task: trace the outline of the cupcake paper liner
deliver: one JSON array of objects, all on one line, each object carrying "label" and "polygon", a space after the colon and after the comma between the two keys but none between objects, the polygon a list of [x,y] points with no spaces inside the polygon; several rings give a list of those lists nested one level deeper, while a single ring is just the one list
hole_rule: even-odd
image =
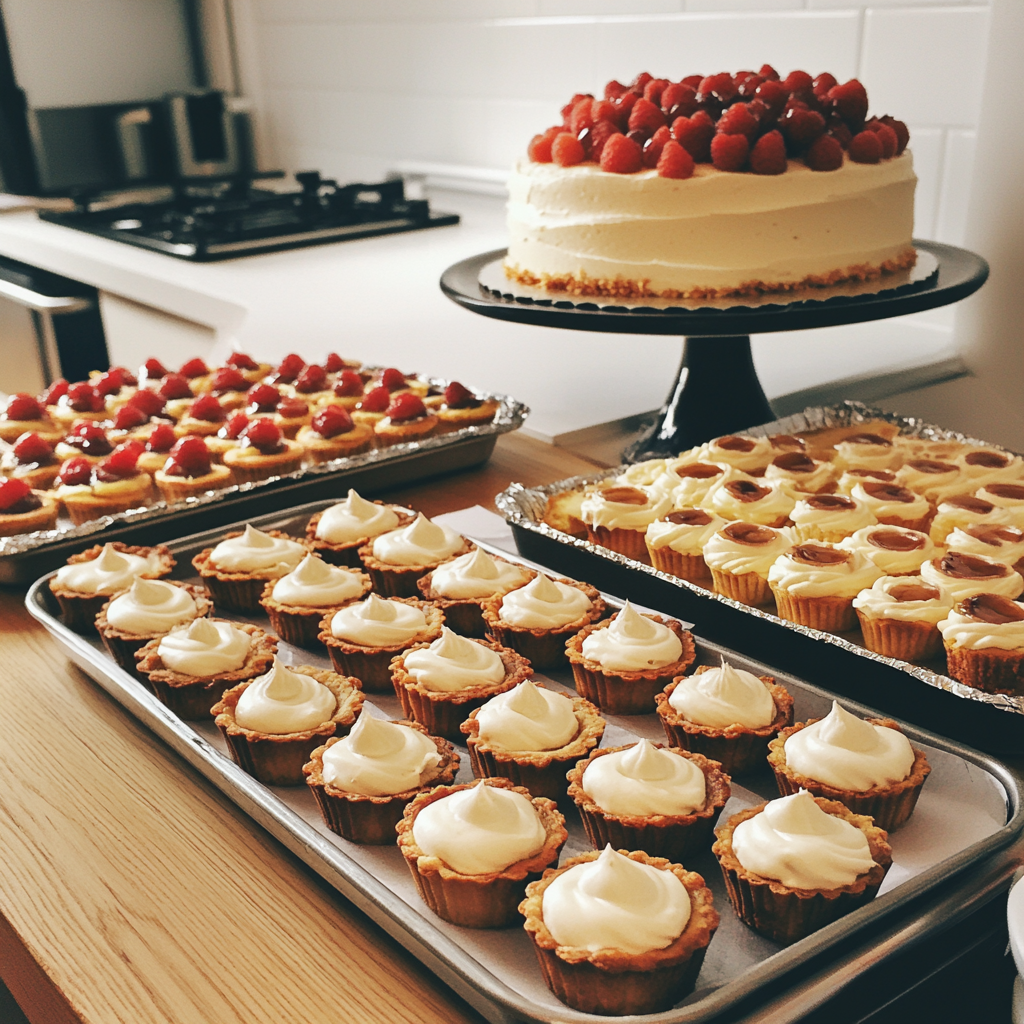
[{"label": "cupcake paper liner", "polygon": [[646,564],[651,564],[651,557],[646,544],[646,529],[640,530],[587,525],[588,540],[592,543],[614,551]]},{"label": "cupcake paper liner", "polygon": [[655,707],[655,698],[673,678],[674,671],[653,679],[641,678],[634,681],[625,679],[618,675],[590,670],[584,665],[574,661],[572,667],[576,692],[599,707],[603,713],[618,715],[635,715],[652,713]]},{"label": "cupcake paper liner", "polygon": [[710,588],[712,581],[712,574],[702,555],[689,555],[680,553],[667,546],[660,548],[647,547],[650,563],[657,570],[677,577],[706,588]]},{"label": "cupcake paper liner", "polygon": [[771,587],[775,597],[779,617],[789,621],[826,632],[838,633],[855,629],[857,625],[857,617],[852,603],[853,597],[848,598],[828,596],[822,597],[804,597],[795,595],[781,588]]},{"label": "cupcake paper liner", "polygon": [[367,652],[348,652],[332,646],[328,646],[328,652],[335,670],[340,674],[357,678],[362,682],[364,693],[389,693],[393,692],[390,670],[390,663],[395,652],[390,650]]},{"label": "cupcake paper liner", "polygon": [[755,607],[770,603],[772,595],[767,579],[755,573],[747,573],[736,575],[722,572],[712,568],[711,570],[715,592],[744,604]]},{"label": "cupcake paper liner", "polygon": [[[263,606],[273,630],[281,640],[292,645],[306,648],[317,649],[322,648],[319,640],[320,624],[324,614],[324,609],[313,609],[307,612],[287,612],[272,606]],[[350,675],[356,673],[341,673]]]},{"label": "cupcake paper liner", "polygon": [[883,656],[912,662],[927,660],[937,655],[942,648],[942,636],[935,623],[920,621],[906,621],[869,616],[856,609],[865,645],[868,649]]},{"label": "cupcake paper liner", "polygon": [[155,680],[145,677],[150,687],[159,700],[181,719],[188,721],[209,722],[213,717],[211,709],[222,697],[225,691],[236,683],[236,680],[213,680],[209,682],[185,686],[172,686],[161,680]]},{"label": "cupcake paper liner", "polygon": [[216,575],[202,575],[202,582],[217,608],[236,610],[240,612],[259,614],[262,610],[258,601],[268,580],[258,577],[250,577],[242,579],[232,579],[222,578]]},{"label": "cupcake paper liner", "polygon": [[950,675],[965,685],[988,692],[1016,695],[1024,695],[1024,650],[1005,650],[993,648],[971,649],[954,645],[946,645],[947,668]]}]

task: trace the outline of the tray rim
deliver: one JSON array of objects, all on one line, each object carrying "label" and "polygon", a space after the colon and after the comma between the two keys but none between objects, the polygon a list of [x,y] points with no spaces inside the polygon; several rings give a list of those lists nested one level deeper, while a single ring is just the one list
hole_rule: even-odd
[{"label": "tray rim", "polygon": [[[366,914],[478,1009],[500,1007],[514,1015],[509,1020],[551,1024],[597,1022],[610,1019],[569,1009],[553,1010],[535,1003],[508,986],[417,909],[413,908],[276,798],[272,790],[257,782],[156,699],[125,671],[48,611],[48,583],[53,571],[35,580],[25,597],[26,608],[73,661],[101,687],[270,834]],[[994,833],[910,878],[876,900],[773,955],[692,1003],[660,1013],[629,1018],[654,1024],[682,1024],[710,1020],[755,992],[759,987],[829,949],[848,937],[859,936],[872,923],[886,918],[957,874],[1008,847],[1024,830],[1024,782],[996,758],[902,720],[900,725],[909,737],[970,762],[994,777],[1004,789],[1008,821]],[[709,651],[731,654],[823,697],[834,696],[830,691],[716,643],[705,640],[695,633],[695,640]],[[254,526],[309,514],[333,504],[334,500],[320,500],[254,518]],[[172,552],[204,544],[232,528],[227,526],[204,531],[168,542]],[[879,713],[870,707],[843,696],[844,705],[865,716]],[[485,549],[509,557],[510,553],[484,542],[476,542]],[[518,554],[510,557],[533,564]]]}]

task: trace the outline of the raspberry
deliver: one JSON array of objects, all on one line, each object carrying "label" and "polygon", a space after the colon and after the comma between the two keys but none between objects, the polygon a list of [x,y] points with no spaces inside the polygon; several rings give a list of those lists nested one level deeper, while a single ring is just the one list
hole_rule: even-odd
[{"label": "raspberry", "polygon": [[850,130],[841,119],[833,115],[828,127],[828,134],[836,138],[844,150],[848,148],[853,136]]},{"label": "raspberry", "polygon": [[815,96],[823,101],[827,99],[828,94],[831,89],[835,87],[838,83],[834,76],[828,73],[822,73],[813,80],[811,88]]},{"label": "raspberry", "polygon": [[227,358],[225,362],[227,366],[233,367],[239,370],[248,370],[250,371],[259,369],[259,364],[247,354],[237,351],[233,351]]},{"label": "raspberry", "polygon": [[211,391],[216,394],[221,394],[229,392],[245,391],[249,388],[249,384],[238,369],[226,366],[214,371],[211,377]]},{"label": "raspberry", "polygon": [[361,410],[372,412],[384,412],[390,403],[390,393],[386,387],[382,386],[377,386],[365,394],[358,406]]},{"label": "raspberry", "polygon": [[722,106],[726,105],[736,96],[736,89],[731,74],[725,72],[709,76],[701,80],[696,96],[697,102],[703,107],[710,98],[716,101]]},{"label": "raspberry", "polygon": [[689,178],[693,173],[695,164],[693,158],[685,148],[674,140],[669,140],[664,145],[657,166],[659,176],[667,178],[682,179]]},{"label": "raspberry", "polygon": [[768,175],[776,175],[784,173],[787,169],[787,159],[785,142],[779,130],[772,130],[757,140],[750,154],[750,167],[755,174]]},{"label": "raspberry", "polygon": [[883,159],[888,159],[896,155],[898,144],[898,138],[895,131],[889,126],[881,123],[872,129],[878,138],[881,144]]},{"label": "raspberry", "polygon": [[188,416],[194,419],[206,422],[223,422],[226,418],[226,412],[216,397],[211,394],[205,394],[198,397],[189,407]]},{"label": "raspberry", "polygon": [[192,393],[186,378],[180,374],[170,373],[163,378],[160,386],[157,390],[158,394],[166,401],[191,397]]},{"label": "raspberry", "polygon": [[165,401],[156,391],[145,389],[140,389],[126,402],[126,407],[133,407],[139,409],[148,417],[154,416],[162,412],[165,406]]},{"label": "raspberry", "polygon": [[256,413],[271,412],[276,409],[281,399],[281,394],[277,388],[268,384],[259,384],[254,386],[248,391],[246,408],[249,413]]},{"label": "raspberry", "polygon": [[695,93],[697,91],[704,76],[699,74],[689,75],[685,77],[681,80],[681,84],[687,85],[694,89]]},{"label": "raspberry", "polygon": [[782,111],[788,98],[788,94],[780,82],[767,78],[755,91],[755,98],[762,101],[776,116]]},{"label": "raspberry", "polygon": [[295,390],[300,393],[309,394],[327,389],[327,372],[326,368],[317,364],[311,364],[306,366],[296,379]]},{"label": "raspberry", "polygon": [[177,437],[172,427],[168,424],[159,424],[153,429],[148,438],[145,446],[147,451],[161,453],[169,451],[177,441]]},{"label": "raspberry", "polygon": [[758,126],[757,120],[749,110],[747,104],[742,102],[737,102],[732,105],[723,113],[716,126],[716,132],[727,134],[740,134],[750,138],[754,135]]},{"label": "raspberry", "polygon": [[114,366],[107,373],[114,374],[118,378],[123,386],[134,387],[138,385],[138,378],[125,367],[121,366]]},{"label": "raspberry", "polygon": [[630,86],[631,91],[636,94],[642,96],[647,84],[652,81],[654,76],[647,72],[642,72],[637,75]]},{"label": "raspberry", "polygon": [[880,162],[882,154],[882,144],[876,133],[866,130],[855,135],[851,141],[849,148],[850,159],[858,163],[873,164]]},{"label": "raspberry", "polygon": [[798,70],[790,72],[782,82],[782,86],[790,93],[806,89],[811,89],[813,81],[811,76],[807,72]]},{"label": "raspberry", "polygon": [[752,73],[748,73],[737,85],[737,95],[742,99],[748,101],[753,100],[756,96],[757,90],[765,80],[762,76]]},{"label": "raspberry", "polygon": [[332,352],[326,356],[323,366],[328,373],[337,373],[356,364],[351,364],[336,353]]},{"label": "raspberry", "polygon": [[149,358],[140,366],[138,376],[140,380],[157,380],[167,375],[168,371],[160,361],[154,358]]},{"label": "raspberry", "polygon": [[80,382],[70,385],[66,397],[70,408],[78,412],[99,412],[103,410],[105,405],[104,398],[92,385],[86,382]]},{"label": "raspberry", "polygon": [[[666,115],[675,107],[686,102],[692,102],[694,110],[698,109],[694,98],[696,94],[692,88],[681,83],[670,83],[663,91],[661,95],[661,106]],[[678,114],[675,116],[689,116],[686,114]]]},{"label": "raspberry", "polygon": [[670,131],[667,126],[663,126],[643,145],[642,160],[644,167],[651,168],[656,167],[660,158],[665,143],[671,139]]},{"label": "raspberry", "polygon": [[134,440],[118,447],[113,454],[100,462],[96,468],[96,478],[102,481],[110,482],[131,477],[137,474],[137,462],[143,450],[143,446]]},{"label": "raspberry", "polygon": [[779,121],[779,128],[785,139],[791,152],[796,153],[804,149],[825,132],[826,123],[822,115],[814,111],[798,108],[789,108]]},{"label": "raspberry", "polygon": [[392,367],[388,367],[383,370],[376,383],[380,386],[385,387],[389,392],[407,387],[406,375],[396,368]]},{"label": "raspberry", "polygon": [[243,413],[236,413],[229,417],[223,427],[218,430],[217,437],[228,440],[237,440],[248,425],[250,421],[248,417]]},{"label": "raspberry", "polygon": [[343,397],[350,397],[361,396],[364,390],[363,381],[359,374],[351,370],[346,370],[342,371],[334,385],[333,392],[336,396]]},{"label": "raspberry", "polygon": [[62,465],[57,478],[57,483],[61,485],[76,486],[87,485],[91,482],[92,463],[84,457],[75,457],[65,461]]},{"label": "raspberry", "polygon": [[389,405],[387,409],[387,416],[394,422],[404,422],[423,417],[427,414],[424,404],[420,398],[411,392],[404,392],[397,395]]},{"label": "raspberry", "polygon": [[632,141],[642,149],[649,140],[652,134],[643,130],[631,130],[626,134],[626,138]]},{"label": "raspberry", "polygon": [[20,435],[13,446],[13,453],[19,464],[26,465],[34,463],[42,465],[54,461],[53,449],[37,433],[27,432]]},{"label": "raspberry", "polygon": [[64,439],[64,443],[86,454],[97,456],[109,455],[113,448],[103,429],[94,423],[84,423],[75,428],[72,433]]},{"label": "raspberry", "polygon": [[122,389],[123,385],[120,375],[115,371],[107,371],[98,377],[92,382],[94,387],[101,395],[106,396],[115,394]]},{"label": "raspberry", "polygon": [[713,166],[722,171],[740,171],[746,163],[750,147],[746,136],[740,135],[716,134],[711,143],[711,154]]},{"label": "raspberry", "polygon": [[30,395],[26,393],[15,393],[8,401],[4,413],[6,419],[14,421],[28,421],[44,419],[45,414],[44,409],[40,403]]},{"label": "raspberry", "polygon": [[586,157],[583,144],[575,135],[569,132],[561,132],[554,140],[551,147],[553,161],[560,166],[566,167],[581,163]]},{"label": "raspberry", "polygon": [[13,509],[31,495],[31,488],[22,480],[18,478],[0,479],[0,513],[10,514]]},{"label": "raspberry", "polygon": [[282,432],[269,418],[261,417],[251,421],[241,435],[241,444],[257,448],[262,454],[276,454],[284,448]]},{"label": "raspberry", "polygon": [[625,174],[635,173],[642,168],[642,150],[636,142],[621,135],[614,135],[609,138],[602,151],[600,161],[601,169],[607,172]]},{"label": "raspberry", "polygon": [[615,124],[609,121],[601,120],[590,131],[588,140],[589,158],[598,162],[608,139],[617,134],[621,134]]},{"label": "raspberry", "polygon": [[39,396],[38,400],[42,406],[54,405],[66,394],[69,387],[68,381],[63,378],[58,378]]},{"label": "raspberry", "polygon": [[352,431],[355,425],[349,413],[342,407],[335,405],[329,405],[315,415],[311,424],[313,430],[322,437],[329,438]]},{"label": "raspberry", "polygon": [[623,132],[627,129],[629,117],[633,107],[640,97],[631,90],[615,101],[616,113],[615,123]]},{"label": "raspberry", "polygon": [[535,135],[531,140],[527,149],[527,154],[530,160],[537,163],[547,163],[552,162],[551,149],[552,140],[546,133]]},{"label": "raspberry", "polygon": [[188,436],[177,442],[171,450],[168,459],[163,468],[163,472],[169,476],[198,478],[210,473],[212,468],[210,454],[202,438],[195,436]]},{"label": "raspberry", "polygon": [[581,131],[592,126],[593,122],[592,110],[593,104],[593,97],[587,97],[582,99],[574,107],[569,120],[569,129],[573,135],[577,135]]},{"label": "raspberry", "polygon": [[113,427],[118,430],[130,430],[146,424],[149,420],[149,416],[139,407],[128,403],[118,409],[113,418],[112,423]]},{"label": "raspberry", "polygon": [[710,147],[715,128],[714,123],[705,111],[699,111],[690,118],[679,118],[674,121],[671,130],[673,138],[684,148],[688,151],[695,162],[710,162]]},{"label": "raspberry", "polygon": [[804,162],[813,171],[830,171],[838,169],[843,163],[843,149],[839,141],[831,135],[823,135],[813,142],[803,156]]},{"label": "raspberry", "polygon": [[844,84],[835,86],[829,90],[827,98],[833,109],[852,129],[860,126],[866,117],[868,108],[868,100],[865,88],[857,79],[852,79]]},{"label": "raspberry", "polygon": [[476,407],[480,402],[476,396],[459,382],[453,381],[447,385],[444,395],[446,407],[455,409]]},{"label": "raspberry", "polygon": [[653,79],[644,87],[643,98],[657,106],[661,106],[662,102],[662,96],[665,88],[671,84],[668,79]]},{"label": "raspberry", "polygon": [[758,71],[759,75],[766,80],[774,81],[778,81],[780,77],[777,71],[769,64],[764,64]]},{"label": "raspberry", "polygon": [[897,136],[898,142],[896,151],[896,155],[901,155],[905,149],[909,141],[910,136],[909,131],[905,123],[894,118],[889,115],[884,115],[880,120],[884,124],[893,129]]},{"label": "raspberry", "polygon": [[591,114],[592,112],[592,125],[601,120],[615,121],[617,110],[614,103],[606,99],[600,100],[595,99],[592,103]]},{"label": "raspberry", "polygon": [[605,85],[604,94],[605,99],[612,100],[617,99],[629,91],[629,86],[624,85],[616,80],[611,80]]},{"label": "raspberry", "polygon": [[193,378],[208,374],[209,370],[205,362],[199,358],[195,358],[186,362],[181,368],[179,372],[187,378]]},{"label": "raspberry", "polygon": [[305,365],[305,361],[301,357],[293,353],[286,356],[281,362],[277,368],[274,375],[277,381],[285,383],[293,383]]},{"label": "raspberry", "polygon": [[629,115],[628,124],[630,131],[644,131],[651,136],[657,129],[665,124],[665,117],[659,108],[649,100],[641,98],[634,105]]},{"label": "raspberry", "polygon": [[562,107],[560,112],[563,119],[563,127],[568,128],[572,112],[576,105],[582,100],[586,98],[593,98],[588,94],[582,94],[576,93],[566,106]]},{"label": "raspberry", "polygon": [[308,403],[298,398],[283,398],[277,408],[277,414],[284,419],[296,419],[305,416],[309,411]]}]

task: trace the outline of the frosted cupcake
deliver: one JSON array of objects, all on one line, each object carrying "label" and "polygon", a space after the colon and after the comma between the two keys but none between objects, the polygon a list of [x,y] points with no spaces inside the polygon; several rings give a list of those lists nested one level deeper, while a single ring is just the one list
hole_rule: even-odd
[{"label": "frosted cupcake", "polygon": [[709,492],[726,481],[741,476],[740,472],[727,465],[702,462],[694,462],[680,465],[670,464],[665,473],[665,478],[672,483],[671,490],[673,502],[677,508],[696,506],[701,504]]},{"label": "frosted cupcake", "polygon": [[939,625],[946,652],[949,674],[966,685],[991,692],[1018,695],[1024,694],[1024,604],[993,594],[979,594],[960,601]]},{"label": "frosted cupcake", "polygon": [[471,550],[473,545],[454,530],[431,521],[420,513],[411,524],[380,535],[359,549],[359,556],[371,578],[375,592],[388,597],[412,597],[418,594],[417,581],[440,564]]},{"label": "frosted cupcake", "polygon": [[837,463],[843,468],[855,466],[860,468],[890,470],[898,468],[902,462],[902,455],[890,439],[874,433],[865,432],[852,435],[834,445]]},{"label": "frosted cupcake", "polygon": [[1024,459],[1011,453],[993,449],[977,449],[963,454],[956,460],[964,479],[973,485],[972,489],[995,483],[1020,483],[1024,476]]},{"label": "frosted cupcake", "polygon": [[921,661],[937,655],[941,648],[941,636],[937,627],[939,622],[947,616],[953,601],[938,588],[927,583],[919,577],[903,575],[882,577],[855,597],[853,604],[861,627],[865,646],[870,650],[888,657],[909,661]]},{"label": "frosted cupcake", "polygon": [[937,555],[936,547],[928,535],[922,532],[891,526],[875,526],[860,530],[839,543],[838,547],[853,552],[858,552],[868,558],[887,576],[918,575],[921,564]]},{"label": "frosted cupcake", "polygon": [[611,486],[594,489],[585,495],[581,504],[580,518],[587,527],[589,541],[640,561],[648,562],[648,555],[644,539],[648,525],[671,508],[672,500],[670,493],[664,490],[618,484],[613,482]]},{"label": "frosted cupcake", "polygon": [[999,525],[1008,522],[1006,511],[983,499],[965,493],[948,497],[940,502],[930,529],[930,534],[935,544],[944,544],[949,534],[956,528],[971,525]]},{"label": "frosted cupcake", "polygon": [[961,472],[957,464],[932,458],[919,458],[906,461],[896,475],[896,483],[934,502],[952,488],[954,493],[958,493],[964,489],[960,484]]},{"label": "frosted cupcake", "polygon": [[833,463],[815,459],[803,452],[795,451],[776,455],[764,473],[765,483],[782,483],[795,492],[820,493],[832,490],[839,474],[838,469]]},{"label": "frosted cupcake", "polygon": [[867,469],[859,467],[852,467],[845,470],[840,477],[836,485],[836,490],[839,494],[850,495],[854,487],[869,481],[893,484],[897,483],[897,474],[888,470]]},{"label": "frosted cupcake", "polygon": [[898,526],[909,529],[922,530],[926,528],[932,512],[932,506],[925,498],[904,487],[871,480],[856,484],[851,492],[851,497],[860,502],[874,515],[880,524]]},{"label": "frosted cupcake", "polygon": [[790,519],[793,525],[792,532],[796,541],[817,540],[836,543],[850,536],[859,530],[876,524],[877,518],[865,503],[855,498],[838,494],[811,495],[798,501],[790,513]]},{"label": "frosted cupcake", "polygon": [[755,481],[740,478],[728,481],[711,491],[704,499],[704,507],[727,520],[735,520],[778,528],[787,523],[789,515],[796,503],[796,499],[780,484],[764,486]]},{"label": "frosted cupcake", "polygon": [[750,606],[762,605],[771,601],[771,590],[768,583],[768,573],[775,560],[793,547],[789,531],[735,521],[724,527],[712,536],[704,546],[704,559],[711,571],[715,592]]},{"label": "frosted cupcake", "polygon": [[1007,522],[1024,531],[1024,483],[993,483],[978,489],[975,493],[975,497],[989,502],[1003,510]]},{"label": "frosted cupcake", "polygon": [[684,508],[668,513],[648,526],[645,537],[651,564],[656,569],[705,587],[711,584],[711,571],[704,560],[703,549],[708,540],[727,523],[724,519],[702,508]]},{"label": "frosted cupcake", "polygon": [[1019,572],[1024,566],[1024,531],[1013,525],[992,525],[976,524],[961,528],[955,528],[945,541],[948,550],[982,557],[1008,565]]},{"label": "frosted cupcake", "polygon": [[1007,565],[988,558],[951,551],[946,554],[923,563],[921,570],[921,576],[925,582],[938,587],[955,603],[977,594],[986,593],[996,594],[1012,599],[1018,598],[1024,590],[1024,578]]},{"label": "frosted cupcake", "polygon": [[314,515],[307,524],[306,535],[313,548],[324,560],[333,564],[362,567],[357,550],[378,536],[412,523],[414,516],[398,506],[367,501],[351,488],[345,500]]},{"label": "frosted cupcake", "polygon": [[760,476],[776,453],[767,438],[744,435],[727,435],[709,441],[696,451],[697,460],[712,463],[725,464],[752,476]]}]

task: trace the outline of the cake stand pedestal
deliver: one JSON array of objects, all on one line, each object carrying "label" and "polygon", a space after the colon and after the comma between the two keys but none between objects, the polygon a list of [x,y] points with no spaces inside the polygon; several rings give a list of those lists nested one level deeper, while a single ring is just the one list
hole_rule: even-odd
[{"label": "cake stand pedestal", "polygon": [[507,250],[495,250],[458,262],[443,272],[440,289],[452,300],[475,313],[502,320],[543,326],[610,333],[684,335],[685,341],[679,371],[652,430],[623,453],[627,462],[672,455],[712,438],[774,419],[751,356],[750,335],[826,327],[895,317],[955,303],[977,291],[989,276],[987,261],[970,251],[935,242],[914,240],[919,262],[913,270],[870,282],[859,282],[802,292],[800,300],[780,301],[779,296],[698,302],[663,300],[624,301],[603,297],[555,297],[541,289],[514,284],[505,278],[500,265]]}]

